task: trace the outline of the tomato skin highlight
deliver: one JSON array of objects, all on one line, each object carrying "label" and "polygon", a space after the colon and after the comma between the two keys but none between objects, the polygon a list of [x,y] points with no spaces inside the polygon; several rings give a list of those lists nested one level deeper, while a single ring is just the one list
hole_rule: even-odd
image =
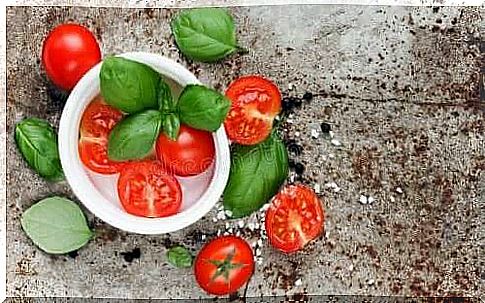
[{"label": "tomato skin highlight", "polygon": [[42,51],[42,62],[48,76],[56,86],[64,90],[68,91],[72,89],[84,74],[101,60],[101,53],[100,48],[93,34],[84,26],[77,24],[61,24],[52,30],[44,41]]},{"label": "tomato skin highlight", "polygon": [[119,197],[122,205],[127,212],[136,216],[151,217],[166,217],[177,213],[180,209],[182,202],[182,191],[179,183],[175,177],[166,173],[163,166],[156,161],[144,161],[140,162],[132,162],[125,165],[121,171],[117,186]]},{"label": "tomato skin highlight", "polygon": [[323,232],[324,226],[324,211],[321,202],[312,189],[302,185],[287,185],[273,198],[270,206],[266,213],[265,226],[269,240],[272,246],[285,253],[291,253],[300,250],[310,242],[318,237]]},{"label": "tomato skin highlight", "polygon": [[160,134],[156,144],[156,149],[157,157],[163,164],[168,171],[179,176],[188,176],[197,175],[205,171],[214,161],[215,149],[213,138],[210,132],[195,129],[183,124],[182,124],[176,141],[171,140],[163,133]]},{"label": "tomato skin highlight", "polygon": [[[201,249],[194,262],[194,272],[197,282],[202,289],[208,293],[214,295],[225,295],[233,293],[248,282],[254,271],[254,258],[252,249],[246,241],[240,237],[229,235],[231,236],[222,236],[215,239],[208,243]],[[222,272],[218,274],[218,267],[215,263],[223,264],[226,260],[227,267],[221,266]],[[223,273],[227,268],[227,280]]]},{"label": "tomato skin highlight", "polygon": [[80,137],[78,145],[79,154],[82,162],[88,169],[101,174],[113,174],[118,173],[127,162],[117,162],[109,160],[107,152],[108,146],[108,139],[109,133],[113,128],[123,117],[122,112],[106,104],[101,97],[98,97],[90,103],[83,113],[80,128]]},{"label": "tomato skin highlight", "polygon": [[271,132],[273,122],[275,118],[281,110],[281,94],[277,86],[269,80],[263,77],[256,75],[249,75],[238,78],[230,84],[226,91],[226,95],[231,101],[231,108],[224,123],[227,135],[231,141],[244,145],[251,145],[259,143],[265,140]]}]

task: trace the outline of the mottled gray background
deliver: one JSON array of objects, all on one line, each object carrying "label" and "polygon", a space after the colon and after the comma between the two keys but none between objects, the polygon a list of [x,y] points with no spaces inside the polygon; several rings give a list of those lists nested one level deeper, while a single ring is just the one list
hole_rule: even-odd
[{"label": "mottled gray background", "polygon": [[[292,6],[231,7],[236,21],[240,43],[251,51],[245,56],[235,55],[216,65],[190,62],[180,55],[170,34],[169,21],[177,9],[150,9],[23,7],[7,7],[7,230],[7,296],[60,296],[154,298],[197,298],[206,296],[196,285],[190,270],[174,269],[165,259],[166,248],[176,243],[184,244],[195,251],[202,246],[200,230],[210,237],[224,228],[225,222],[212,223],[215,211],[196,224],[182,231],[162,236],[142,236],[118,231],[87,214],[99,237],[78,252],[78,257],[46,255],[32,245],[21,230],[19,216],[32,203],[55,193],[75,198],[66,183],[52,184],[43,181],[28,168],[15,147],[12,135],[15,123],[29,116],[45,118],[57,126],[63,105],[62,99],[49,86],[39,62],[40,47],[45,34],[58,23],[73,21],[87,25],[99,40],[104,55],[132,51],[151,51],[173,58],[185,65],[206,84],[222,90],[234,79],[242,74],[257,73],[273,78],[285,96],[299,96],[308,91],[316,96],[300,108],[283,126],[287,138],[294,139],[304,147],[301,156],[291,155],[292,159],[306,166],[302,181],[312,186],[319,184],[326,211],[325,235],[303,252],[289,256],[282,255],[263,242],[263,259],[248,287],[248,296],[296,294],[343,294],[423,296],[478,296],[483,293],[484,277],[483,249],[484,241],[483,214],[485,195],[484,103],[479,99],[480,67],[480,29],[484,29],[483,8],[434,8],[351,6]],[[340,146],[335,146],[323,135],[313,139],[310,132],[324,122],[330,123]],[[140,248],[141,258],[125,262],[122,253]],[[375,200],[370,206],[358,203],[361,195],[372,196]],[[247,239],[254,240],[260,235],[245,228],[242,232]],[[338,192],[324,185],[332,182],[340,186]]]}]

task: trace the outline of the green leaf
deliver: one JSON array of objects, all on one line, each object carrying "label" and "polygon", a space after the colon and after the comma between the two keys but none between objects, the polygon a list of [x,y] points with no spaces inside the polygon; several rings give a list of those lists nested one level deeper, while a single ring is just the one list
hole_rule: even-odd
[{"label": "green leaf", "polygon": [[121,161],[141,159],[147,156],[152,151],[154,144],[158,137],[162,122],[162,114],[156,110],[147,110],[142,112],[128,116],[115,125],[109,136],[108,145],[108,157],[112,160],[117,161]]},{"label": "green leaf", "polygon": [[180,121],[177,115],[178,114],[171,113],[164,115],[164,116],[162,124],[162,129],[164,134],[173,141],[176,141],[179,133],[180,127]]},{"label": "green leaf", "polygon": [[102,65],[100,75],[100,85],[101,93],[106,102],[112,106],[117,108],[127,113],[134,113],[139,112],[145,109],[156,109],[158,104],[157,99],[158,88],[160,76],[157,72],[147,65],[131,60],[120,57],[115,57],[111,56],[104,59]]},{"label": "green leaf", "polygon": [[171,25],[172,33],[174,34],[175,40],[179,48],[184,55],[192,59],[204,62],[211,62],[219,60],[240,49],[236,43],[236,35],[234,22],[232,17],[226,10],[219,8],[199,8],[183,11],[172,20]]},{"label": "green leaf", "polygon": [[168,84],[161,78],[160,77],[158,92],[158,98],[157,96],[159,110],[163,113],[171,113],[175,111],[176,107],[176,103],[172,95],[171,89],[170,88]]},{"label": "green leaf", "polygon": [[89,228],[87,224],[86,219],[79,206],[75,203],[67,199],[60,197],[49,197],[33,205],[22,214],[21,221],[21,226],[28,236],[39,248],[48,253],[55,254],[64,254],[78,249],[83,246],[93,237],[93,233]]},{"label": "green leaf", "polygon": [[176,267],[181,268],[188,268],[192,266],[193,257],[187,249],[181,246],[177,246],[169,249],[167,253],[167,257],[169,262],[170,263]]},{"label": "green leaf", "polygon": [[223,201],[224,207],[232,212],[232,216],[235,218],[246,216],[262,207],[271,197],[275,195],[285,180],[288,174],[288,156],[285,146],[274,132],[270,137],[261,143],[256,145],[248,146],[236,145],[231,154],[231,164],[229,180],[224,192]]},{"label": "green leaf", "polygon": [[15,130],[15,141],[21,153],[30,166],[42,177],[50,181],[58,181],[64,179],[64,177],[58,153],[57,136],[49,123],[43,120],[35,118],[28,118],[17,124]]},{"label": "green leaf", "polygon": [[181,122],[186,124],[194,128],[213,132],[217,130],[225,120],[226,116],[229,111],[231,104],[230,100],[218,92],[201,85],[194,85],[192,84],[185,87],[180,96],[177,104]]}]

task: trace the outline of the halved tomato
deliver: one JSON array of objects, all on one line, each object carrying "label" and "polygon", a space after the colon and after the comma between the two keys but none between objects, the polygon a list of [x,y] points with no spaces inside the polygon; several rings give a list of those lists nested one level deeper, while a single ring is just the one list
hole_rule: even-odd
[{"label": "halved tomato", "polygon": [[175,177],[166,173],[162,164],[156,161],[144,161],[142,162],[135,162],[127,163],[121,171],[117,186],[119,198],[124,208],[128,213],[139,216],[148,217],[164,217],[172,215],[178,212],[181,206],[182,200],[182,191],[179,183]]},{"label": "halved tomato", "polygon": [[116,109],[105,103],[101,97],[98,97],[90,103],[84,112],[81,122],[80,131],[80,136],[78,148],[81,160],[86,167],[95,172],[103,174],[111,174],[118,173],[125,163],[112,161],[108,159],[107,150],[109,132],[112,130],[116,123],[122,119],[123,113]]},{"label": "halved tomato", "polygon": [[267,210],[265,222],[265,226],[269,241],[276,248],[286,253],[294,252],[301,249],[308,243],[316,238],[322,233],[324,226],[324,212],[322,204],[316,195],[313,190],[303,185],[288,185],[281,190],[273,199],[269,209]]},{"label": "halved tomato", "polygon": [[281,94],[277,86],[269,80],[260,76],[254,75],[240,77],[232,83],[231,83],[226,91],[226,96],[232,101],[231,108],[224,123],[227,134],[230,140],[244,145],[253,145],[261,142],[268,137],[271,131],[274,119],[281,110]]}]

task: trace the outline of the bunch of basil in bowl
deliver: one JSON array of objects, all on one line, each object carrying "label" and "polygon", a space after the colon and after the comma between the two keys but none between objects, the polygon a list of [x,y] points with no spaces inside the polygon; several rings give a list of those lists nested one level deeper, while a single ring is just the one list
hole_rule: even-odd
[{"label": "bunch of basil in bowl", "polygon": [[[160,234],[179,230],[199,220],[217,203],[227,183],[230,167],[229,143],[222,125],[231,103],[221,94],[202,85],[194,75],[183,66],[170,59],[154,53],[133,52],[106,58],[102,62],[91,69],[77,84],[68,98],[61,117],[59,128],[59,155],[65,176],[76,196],[93,214],[109,224],[125,231],[146,234]],[[100,92],[107,103],[126,114],[111,132],[107,152],[110,160],[134,162],[148,156],[155,148],[154,144],[158,136],[165,136],[175,140],[182,124],[196,129],[212,132],[215,154],[211,165],[200,175],[185,177],[177,177],[182,191],[181,209],[176,213],[166,217],[150,218],[133,215],[124,209],[117,194],[118,174],[105,175],[92,170],[85,166],[79,152],[80,128],[84,112],[91,102],[100,96]]]}]

